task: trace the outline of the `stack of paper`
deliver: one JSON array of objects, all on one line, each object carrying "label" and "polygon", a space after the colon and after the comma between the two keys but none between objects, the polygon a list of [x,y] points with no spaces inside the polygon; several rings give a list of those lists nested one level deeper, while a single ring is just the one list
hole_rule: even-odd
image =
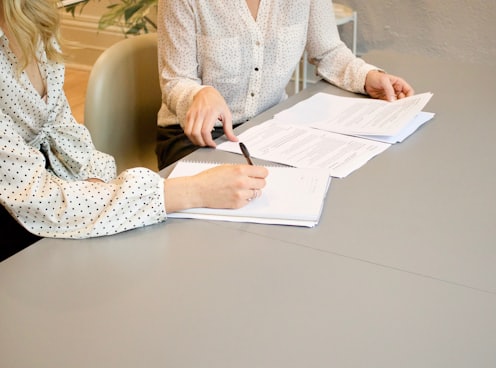
[{"label": "stack of paper", "polygon": [[[420,126],[432,118],[434,114],[421,111],[431,97],[431,93],[419,94],[392,102],[366,98],[342,97],[324,93],[319,93],[275,115],[273,119],[258,125],[240,134],[238,138],[248,146],[253,157],[296,167],[312,167],[329,169],[331,176],[342,178],[359,168],[372,158],[387,149],[392,144],[402,141]],[[223,142],[217,146],[218,149],[237,153],[241,153],[237,142]]]},{"label": "stack of paper", "polygon": [[274,119],[281,122],[310,127],[326,131],[356,136],[383,141],[387,143],[397,143],[402,141],[411,134],[421,125],[432,118],[434,114],[421,111],[432,96],[432,92],[414,95],[407,98],[397,100],[393,102],[368,98],[343,97],[325,93],[317,93],[311,97],[275,115]]}]

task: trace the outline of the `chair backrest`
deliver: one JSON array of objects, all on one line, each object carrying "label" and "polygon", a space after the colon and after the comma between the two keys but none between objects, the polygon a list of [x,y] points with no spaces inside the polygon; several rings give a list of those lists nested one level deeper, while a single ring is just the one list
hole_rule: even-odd
[{"label": "chair backrest", "polygon": [[154,32],[125,39],[116,43],[102,53],[94,64],[89,77],[85,102],[84,123],[90,131],[96,148],[115,157],[118,171],[133,167],[146,167],[158,171],[158,165],[155,153],[157,118],[157,114],[161,104],[161,95],[158,72],[157,47],[157,37]]}]

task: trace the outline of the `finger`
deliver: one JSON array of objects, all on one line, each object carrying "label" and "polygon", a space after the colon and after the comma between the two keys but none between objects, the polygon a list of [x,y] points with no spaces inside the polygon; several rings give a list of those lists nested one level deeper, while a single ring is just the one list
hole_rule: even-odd
[{"label": "finger", "polygon": [[212,147],[216,148],[216,144],[212,136],[212,130],[213,132],[215,126],[215,122],[213,123],[204,125],[201,132],[202,139],[204,142],[206,146]]},{"label": "finger", "polygon": [[232,117],[230,113],[225,115],[221,120],[223,124],[224,133],[228,139],[228,140],[236,142],[238,141],[238,139],[234,133],[233,131],[232,122]]},{"label": "finger", "polygon": [[215,144],[212,139],[211,132],[214,128],[216,121],[215,114],[209,113],[205,115],[199,115],[195,121],[191,134],[193,138],[197,145],[202,146],[210,146],[215,147]]},{"label": "finger", "polygon": [[193,143],[198,146],[205,146],[205,142],[201,133],[203,125],[203,118],[198,116],[197,116],[191,128],[191,131],[189,136],[188,136]]},{"label": "finger", "polygon": [[250,178],[250,179],[248,183],[248,188],[250,188],[252,190],[262,190],[265,186],[266,184],[266,180],[262,178]]},{"label": "finger", "polygon": [[200,138],[196,132],[197,126],[201,120],[201,118],[196,110],[189,110],[186,117],[185,123],[183,129],[184,133],[188,138],[194,145],[202,145],[201,136]]},{"label": "finger", "polygon": [[406,97],[411,96],[414,94],[413,88],[404,80],[401,78],[397,78],[393,85],[394,88],[398,97],[398,98],[402,98]]},{"label": "finger", "polygon": [[253,199],[259,198],[262,194],[262,193],[261,189],[253,189]]},{"label": "finger", "polygon": [[392,84],[390,78],[386,78],[384,79],[383,79],[382,83],[384,94],[386,98],[388,101],[392,101],[396,100],[396,94]]},{"label": "finger", "polygon": [[216,143],[214,141],[212,136],[212,132],[215,128],[215,126],[218,120],[218,115],[212,112],[210,112],[205,116],[203,124],[201,128],[201,134],[202,140],[205,144],[206,146],[215,147],[216,147]]},{"label": "finger", "polygon": [[259,189],[252,189],[247,193],[249,193],[246,199],[249,202],[258,198],[262,195],[262,191]]},{"label": "finger", "polygon": [[415,91],[414,90],[409,84],[405,82],[405,86],[403,88],[403,92],[407,98],[408,97],[414,95]]},{"label": "finger", "polygon": [[263,180],[257,185],[254,184],[256,183],[250,183],[250,187],[255,188],[262,188],[265,184],[265,179],[269,174],[269,172],[267,168],[263,166],[251,165],[242,165],[244,168],[244,174],[248,176],[250,179],[255,180]]}]

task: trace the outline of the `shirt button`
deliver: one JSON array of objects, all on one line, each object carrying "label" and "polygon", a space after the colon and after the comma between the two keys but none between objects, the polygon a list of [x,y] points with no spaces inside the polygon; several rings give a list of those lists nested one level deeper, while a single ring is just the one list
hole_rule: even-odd
[{"label": "shirt button", "polygon": [[257,67],[254,68],[255,71],[259,71],[259,68]]},{"label": "shirt button", "polygon": [[255,95],[256,94],[252,92],[250,95],[252,96],[250,97],[254,97]]}]

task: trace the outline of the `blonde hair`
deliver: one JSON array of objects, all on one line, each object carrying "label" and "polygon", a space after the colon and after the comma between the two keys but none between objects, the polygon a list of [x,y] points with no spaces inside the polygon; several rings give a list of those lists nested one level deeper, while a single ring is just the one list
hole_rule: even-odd
[{"label": "blonde hair", "polygon": [[43,46],[49,60],[58,61],[62,61],[62,54],[53,41],[60,44],[59,26],[60,22],[58,9],[56,4],[57,0],[1,0],[3,8],[3,12],[5,24],[8,29],[15,38],[20,48],[21,53],[20,64],[20,69],[23,70],[28,64],[30,60],[37,59],[37,52],[40,42]]}]

